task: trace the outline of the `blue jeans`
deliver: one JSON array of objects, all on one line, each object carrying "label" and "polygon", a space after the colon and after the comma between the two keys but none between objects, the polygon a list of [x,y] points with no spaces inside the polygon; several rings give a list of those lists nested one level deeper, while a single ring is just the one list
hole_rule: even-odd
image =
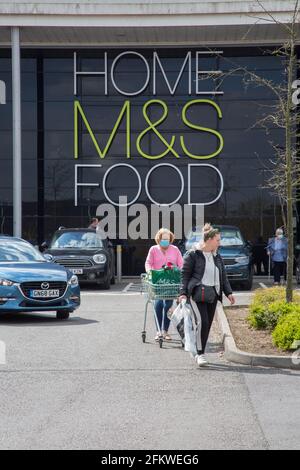
[{"label": "blue jeans", "polygon": [[[154,305],[158,322],[160,326],[156,328],[167,332],[170,324],[170,320],[167,316],[167,312],[171,307],[174,301],[170,300],[156,300]],[[162,324],[163,320],[163,310],[165,314],[164,317],[164,325]]]}]

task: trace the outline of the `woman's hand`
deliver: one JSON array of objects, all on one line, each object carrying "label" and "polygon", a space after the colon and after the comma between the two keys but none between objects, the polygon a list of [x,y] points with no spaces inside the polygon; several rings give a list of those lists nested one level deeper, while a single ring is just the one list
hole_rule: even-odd
[{"label": "woman's hand", "polygon": [[228,296],[228,300],[230,301],[231,305],[234,305],[235,303],[235,297],[231,294],[229,295]]},{"label": "woman's hand", "polygon": [[180,303],[185,300],[186,302],[187,300],[187,296],[185,295],[181,295],[178,300],[179,300],[179,304]]}]

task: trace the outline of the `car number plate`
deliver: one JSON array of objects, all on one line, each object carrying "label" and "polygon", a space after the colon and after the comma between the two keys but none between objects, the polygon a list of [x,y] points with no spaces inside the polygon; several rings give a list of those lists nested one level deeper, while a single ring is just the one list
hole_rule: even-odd
[{"label": "car number plate", "polygon": [[83,269],[75,268],[71,269],[70,269],[73,274],[83,274]]},{"label": "car number plate", "polygon": [[59,297],[59,291],[60,290],[56,289],[48,290],[31,290],[30,293],[30,297],[35,298],[52,298]]}]

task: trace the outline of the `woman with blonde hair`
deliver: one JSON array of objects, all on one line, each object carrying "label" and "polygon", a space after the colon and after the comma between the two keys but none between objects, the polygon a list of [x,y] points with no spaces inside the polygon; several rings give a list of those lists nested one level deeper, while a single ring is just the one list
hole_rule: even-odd
[{"label": "woman with blonde hair", "polygon": [[[153,270],[158,270],[169,263],[181,269],[183,265],[183,259],[179,249],[173,244],[175,237],[171,231],[165,228],[161,228],[157,233],[155,237],[156,245],[151,247],[148,253],[145,265],[146,272]],[[155,309],[158,322],[157,329],[163,332],[164,340],[171,340],[168,330],[170,322],[169,318],[167,317],[167,313],[173,302],[172,300],[155,300]],[[158,330],[155,339],[157,342],[159,339],[159,332]],[[163,322],[163,317],[164,319],[164,325]]]},{"label": "woman with blonde hair", "polygon": [[185,255],[182,271],[182,286],[179,301],[189,298],[194,315],[196,326],[196,339],[197,353],[195,360],[199,367],[207,365],[208,363],[204,355],[206,345],[216,309],[218,300],[222,302],[222,293],[224,292],[232,305],[235,301],[230,284],[227,277],[223,261],[221,257],[217,252],[221,239],[219,230],[212,227],[208,222],[203,228],[203,240]]}]

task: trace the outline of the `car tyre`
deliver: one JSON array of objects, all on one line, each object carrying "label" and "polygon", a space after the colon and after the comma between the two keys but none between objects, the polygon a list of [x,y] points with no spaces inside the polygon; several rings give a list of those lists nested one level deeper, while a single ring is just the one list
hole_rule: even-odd
[{"label": "car tyre", "polygon": [[67,320],[69,318],[70,314],[71,313],[67,310],[60,310],[56,312],[56,318],[60,320]]},{"label": "car tyre", "polygon": [[252,290],[253,282],[253,278],[250,278],[250,279],[242,283],[241,284],[242,289],[245,290],[250,290],[250,291]]},{"label": "car tyre", "polygon": [[109,277],[102,285],[101,283],[101,287],[106,290],[109,290],[111,285],[111,280]]}]

